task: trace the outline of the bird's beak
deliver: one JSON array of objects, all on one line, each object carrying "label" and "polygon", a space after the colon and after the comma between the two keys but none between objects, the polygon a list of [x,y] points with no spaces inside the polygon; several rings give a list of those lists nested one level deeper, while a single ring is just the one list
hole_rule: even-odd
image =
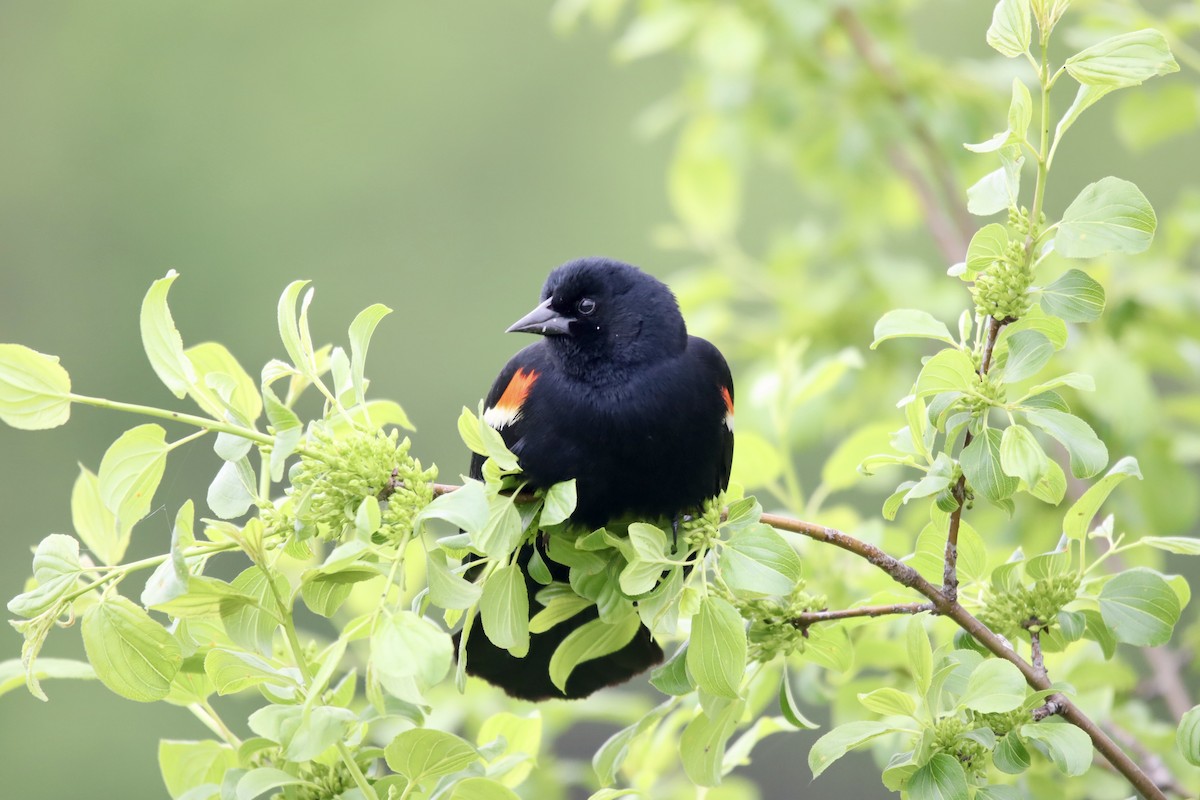
[{"label": "bird's beak", "polygon": [[524,332],[550,336],[565,335],[570,335],[570,324],[575,320],[561,315],[551,307],[552,299],[547,299],[536,307],[535,309],[507,328],[506,332]]}]

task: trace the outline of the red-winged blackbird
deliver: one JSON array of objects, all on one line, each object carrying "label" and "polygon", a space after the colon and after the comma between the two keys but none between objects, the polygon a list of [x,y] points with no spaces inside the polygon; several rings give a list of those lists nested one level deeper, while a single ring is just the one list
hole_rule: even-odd
[{"label": "red-winged blackbird", "polygon": [[[630,265],[608,259],[590,258],[569,262],[552,271],[541,292],[542,302],[507,331],[535,333],[545,337],[517,353],[502,370],[485,401],[484,421],[500,432],[533,488],[576,478],[578,502],[570,522],[591,530],[621,518],[674,519],[696,510],[728,486],[733,450],[733,382],[723,355],[709,341],[689,335],[674,296],[662,282]],[[600,688],[621,683],[662,660],[663,652],[645,627],[620,651],[576,666],[561,693],[549,680],[549,661],[566,635],[599,615],[594,606],[543,633],[531,635],[528,655],[519,659],[490,643],[479,624],[474,624],[466,647],[467,671],[504,689],[512,696],[532,700],[585,697]],[[531,616],[543,608],[532,598],[541,587],[527,574],[534,545],[525,545],[518,557],[529,591]],[[539,551],[555,581],[568,581],[568,567],[551,561],[539,539]],[[484,457],[475,455],[469,473],[479,479]]]}]

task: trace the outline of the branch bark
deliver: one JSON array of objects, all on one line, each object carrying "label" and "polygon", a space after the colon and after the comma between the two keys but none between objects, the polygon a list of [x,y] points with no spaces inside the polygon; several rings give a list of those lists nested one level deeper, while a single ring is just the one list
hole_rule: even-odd
[{"label": "branch bark", "polygon": [[932,603],[907,603],[857,607],[845,609],[814,611],[803,613],[789,620],[790,624],[803,631],[813,624],[821,622],[863,617],[872,618],[889,615],[908,615],[935,611]]}]

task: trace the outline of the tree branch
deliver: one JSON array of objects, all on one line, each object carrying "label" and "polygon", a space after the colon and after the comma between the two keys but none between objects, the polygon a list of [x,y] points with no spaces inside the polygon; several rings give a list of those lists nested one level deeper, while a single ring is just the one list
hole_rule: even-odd
[{"label": "tree branch", "polygon": [[[1052,688],[1046,676],[1018,655],[1008,642],[992,631],[955,600],[949,599],[939,587],[930,583],[913,568],[878,548],[836,529],[780,515],[763,513],[759,521],[777,529],[798,534],[852,553],[888,574],[895,582],[913,589],[928,599],[932,612],[949,618],[995,655],[1015,665],[1022,674],[1029,686],[1040,691]],[[1060,692],[1051,695],[1045,707],[1053,707],[1055,712],[1085,732],[1098,752],[1113,765],[1146,800],[1167,800],[1166,796],[1156,783],[1093,721]],[[460,486],[435,483],[432,488],[436,496],[454,491]]]},{"label": "tree branch", "polygon": [[925,612],[933,612],[935,607],[930,603],[907,603],[858,607],[831,611],[827,610],[806,612],[788,620],[791,625],[803,631],[813,624],[821,622],[862,617],[872,618],[889,615],[919,614]]}]

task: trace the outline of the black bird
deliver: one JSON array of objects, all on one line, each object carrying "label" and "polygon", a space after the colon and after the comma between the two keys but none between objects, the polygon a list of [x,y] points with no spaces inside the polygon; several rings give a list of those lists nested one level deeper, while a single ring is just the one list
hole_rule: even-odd
[{"label": "black bird", "polygon": [[[585,258],[563,264],[550,274],[541,292],[542,303],[507,330],[539,334],[544,338],[518,352],[501,371],[485,401],[484,421],[500,432],[533,488],[575,478],[578,501],[570,522],[591,530],[618,519],[674,519],[696,510],[728,486],[733,452],[734,394],[731,373],[721,353],[708,341],[688,334],[674,295],[662,282],[630,265],[605,258]],[[663,652],[645,627],[620,651],[576,666],[561,693],[549,680],[549,661],[566,635],[599,615],[594,606],[540,634],[532,634],[528,654],[519,659],[490,643],[479,624],[474,624],[466,647],[467,671],[522,699],[582,698],[605,686],[621,683],[662,660]],[[525,545],[518,557],[529,591],[531,616],[543,608],[532,598],[539,588],[526,569],[535,545]],[[568,568],[551,560],[539,540],[538,548],[555,581],[568,581]],[[474,455],[469,473],[479,479],[484,457]]]}]

